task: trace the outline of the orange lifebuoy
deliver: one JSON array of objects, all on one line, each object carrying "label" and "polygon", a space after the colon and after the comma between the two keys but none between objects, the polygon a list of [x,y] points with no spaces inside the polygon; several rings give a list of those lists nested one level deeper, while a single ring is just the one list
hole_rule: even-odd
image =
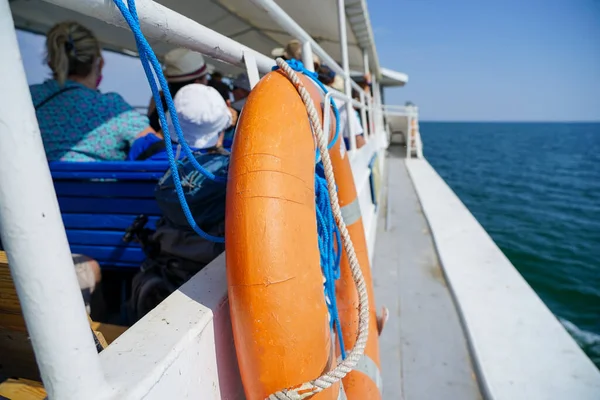
[{"label": "orange lifebuoy", "polygon": [[[381,381],[377,318],[368,250],[359,202],[349,158],[343,148],[344,144],[340,139],[329,151],[334,171],[342,215],[353,243],[367,289],[369,304],[369,335],[364,354],[354,370],[343,379],[344,390],[349,400],[363,400],[381,399]],[[347,254],[343,252],[340,269],[341,273],[340,279],[336,283],[336,293],[338,309],[345,348],[350,349],[354,347],[357,338],[359,318],[357,312],[359,303],[357,290],[350,269]]]},{"label": "orange lifebuoy", "polygon": [[[313,380],[336,365],[333,337],[330,329],[320,265],[316,219],[314,182],[315,166],[315,143],[305,107],[293,84],[279,70],[266,75],[252,91],[245,104],[235,136],[229,171],[226,206],[226,258],[229,300],[236,351],[246,397],[250,400],[262,399],[279,390]],[[315,395],[312,399],[338,399],[340,383]],[[322,97],[318,88],[307,78],[298,74],[316,102]]]}]

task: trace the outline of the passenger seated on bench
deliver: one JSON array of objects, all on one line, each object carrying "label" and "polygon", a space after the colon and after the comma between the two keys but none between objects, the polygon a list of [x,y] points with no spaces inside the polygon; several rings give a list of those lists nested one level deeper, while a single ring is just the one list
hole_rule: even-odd
[{"label": "passenger seated on bench", "polygon": [[52,72],[52,78],[41,84],[32,85],[30,89],[47,157],[51,161],[57,160],[74,161],[125,160],[131,143],[137,138],[153,131],[150,127],[148,119],[136,111],[117,94],[113,93],[103,94],[97,89],[102,77],[103,60],[99,42],[90,30],[75,22],[64,22],[56,25],[48,32],[46,41],[47,53],[47,63]]},{"label": "passenger seated on bench", "polygon": [[[364,138],[362,125],[357,114],[353,111],[349,116],[345,105],[345,101],[334,98],[333,99],[338,109],[340,118],[340,130],[343,136],[346,147],[349,148],[349,137],[350,129],[349,124],[353,124],[353,129],[355,133],[356,143],[356,149],[361,148],[366,143]],[[332,70],[328,67],[323,65],[319,68],[318,75],[320,81],[325,85],[335,90],[343,92],[343,80]]]},{"label": "passenger seated on bench", "polygon": [[[224,249],[224,244],[202,239],[190,226],[183,212],[170,169],[161,179],[155,189],[155,196],[163,216],[156,225],[156,230],[145,249],[160,249],[159,254],[152,251],[146,251],[147,257],[141,269],[132,282],[132,294],[130,305],[132,323],[139,319],[221,253]],[[231,125],[231,115],[222,97],[214,88],[198,84],[191,84],[179,90],[174,100],[179,120],[186,140],[192,147],[201,148],[202,152],[194,152],[195,160],[214,175],[222,177],[226,176],[229,164],[229,154],[220,145],[223,131]],[[222,182],[216,182],[199,173],[188,159],[184,159],[178,166],[178,173],[181,179],[185,198],[190,208],[193,218],[202,230],[214,236],[223,236],[225,228],[225,207],[226,185]],[[169,118],[169,130],[174,129]]]},{"label": "passenger seated on bench", "polygon": [[[237,111],[240,115],[243,108],[250,93],[251,89],[249,79],[246,73],[240,73],[232,83],[233,87],[232,93],[234,101],[231,105],[232,108]],[[226,130],[224,134],[223,145],[225,148],[229,149],[232,147],[235,130],[234,126]]]},{"label": "passenger seated on bench", "polygon": [[227,83],[223,82],[223,74],[217,71],[211,72],[211,78],[208,85],[216,89],[221,95],[226,102],[230,100],[231,89]]},{"label": "passenger seated on bench", "polygon": [[233,87],[232,93],[233,95],[234,101],[231,106],[234,109],[239,112],[242,110],[247,98],[251,92],[251,88],[250,84],[249,79],[246,73],[240,73],[232,83]]},{"label": "passenger seated on bench", "polygon": [[[164,57],[164,74],[169,86],[169,92],[174,99],[179,90],[190,84],[197,84],[208,85],[208,69],[202,54],[183,48],[177,48],[168,52]],[[151,98],[148,108],[148,114],[151,125],[158,133],[161,129],[159,118],[154,98]],[[232,126],[235,126],[238,112],[230,108],[232,120]],[[167,110],[167,103],[161,91],[162,104],[166,113]]]},{"label": "passenger seated on bench", "polygon": [[[227,105],[217,90],[211,87],[201,84],[189,84],[179,90],[175,96],[174,101],[180,126],[186,141],[193,151],[208,152],[223,152],[222,148],[224,131],[231,126],[232,116]],[[163,140],[153,135],[148,135],[135,141],[128,156],[130,160],[167,160],[166,148]],[[175,154],[179,154],[176,133],[170,114],[166,114],[171,138],[174,142],[172,147]]]}]

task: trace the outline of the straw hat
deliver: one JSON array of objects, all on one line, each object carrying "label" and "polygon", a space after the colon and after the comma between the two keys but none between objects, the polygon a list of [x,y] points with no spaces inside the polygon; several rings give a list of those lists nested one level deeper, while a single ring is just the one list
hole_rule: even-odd
[{"label": "straw hat", "polygon": [[344,80],[340,75],[336,74],[332,84],[330,85],[332,88],[341,92],[343,92],[345,91],[344,84]]},{"label": "straw hat", "polygon": [[175,83],[176,82],[184,82],[189,81],[203,77],[209,72],[203,56],[199,53],[183,48],[178,48],[168,52],[164,58],[164,71],[167,81]]},{"label": "straw hat", "polygon": [[273,49],[271,54],[274,58],[278,57],[282,57],[288,60],[292,59],[301,60],[302,44],[299,40],[294,39],[288,42],[285,48],[277,48]]},{"label": "straw hat", "polygon": [[[281,57],[287,60],[295,59],[302,62],[302,43],[298,40],[294,39],[289,41],[285,47],[286,48],[276,48],[272,50],[271,54],[273,58]],[[313,53],[313,63],[317,66],[321,65],[321,60],[317,55]]]}]

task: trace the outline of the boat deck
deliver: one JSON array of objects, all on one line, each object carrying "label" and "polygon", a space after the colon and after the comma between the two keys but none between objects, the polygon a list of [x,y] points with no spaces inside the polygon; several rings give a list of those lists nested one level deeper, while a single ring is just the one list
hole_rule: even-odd
[{"label": "boat deck", "polygon": [[383,399],[424,400],[469,400],[482,398],[468,349],[465,335],[452,297],[439,262],[428,225],[423,213],[405,164],[403,147],[390,147],[387,160],[387,186],[379,218],[373,270],[377,307],[384,305],[389,308],[390,316],[380,337],[380,346],[384,391]]}]

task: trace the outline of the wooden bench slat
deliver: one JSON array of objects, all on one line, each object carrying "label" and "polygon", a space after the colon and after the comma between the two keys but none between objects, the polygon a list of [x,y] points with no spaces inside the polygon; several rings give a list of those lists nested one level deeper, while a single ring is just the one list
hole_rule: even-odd
[{"label": "wooden bench slat", "polygon": [[141,214],[156,215],[162,214],[154,198],[150,199],[135,199],[113,198],[92,198],[64,197],[59,195],[58,198],[59,205],[62,213],[89,213],[98,214],[99,218],[104,214],[133,214],[137,215]]},{"label": "wooden bench slat", "polygon": [[127,243],[122,240],[124,232],[123,231],[99,230],[67,229],[66,231],[68,240],[71,245],[90,245],[105,246],[124,247],[139,248],[139,244],[131,242],[132,243]]},{"label": "wooden bench slat", "polygon": [[164,175],[164,171],[150,172],[111,172],[109,171],[93,172],[84,171],[72,172],[51,171],[52,179],[74,180],[106,180],[110,181],[123,180],[146,181],[157,181]]},{"label": "wooden bench slat", "polygon": [[137,161],[133,162],[129,161],[114,161],[92,162],[80,162],[54,161],[49,163],[50,168],[52,171],[71,172],[109,172],[159,172],[164,173],[169,167],[169,163],[162,161]]},{"label": "wooden bench slat", "polygon": [[[70,213],[62,215],[64,225],[68,229],[108,230],[116,230],[124,232],[140,214],[105,215],[91,214],[84,214]],[[149,220],[147,226],[150,229],[154,229],[159,217],[155,215],[153,216],[148,216]]]},{"label": "wooden bench slat", "polygon": [[[0,298],[0,376],[16,377],[36,380],[40,380],[39,372],[34,353],[27,331],[16,289],[12,280],[5,251],[0,251],[0,288],[2,296]],[[113,341],[125,331],[127,327],[94,322],[88,317],[92,330],[100,342],[105,347]]]},{"label": "wooden bench slat", "polygon": [[39,382],[27,379],[8,379],[0,384],[0,396],[13,400],[42,400],[46,398],[47,394],[41,382]]},{"label": "wooden bench slat", "polygon": [[57,180],[54,184],[55,190],[60,196],[79,197],[105,197],[154,199],[154,181],[150,182],[125,182],[121,181],[113,182],[103,182],[75,181],[67,180],[63,181]]}]

